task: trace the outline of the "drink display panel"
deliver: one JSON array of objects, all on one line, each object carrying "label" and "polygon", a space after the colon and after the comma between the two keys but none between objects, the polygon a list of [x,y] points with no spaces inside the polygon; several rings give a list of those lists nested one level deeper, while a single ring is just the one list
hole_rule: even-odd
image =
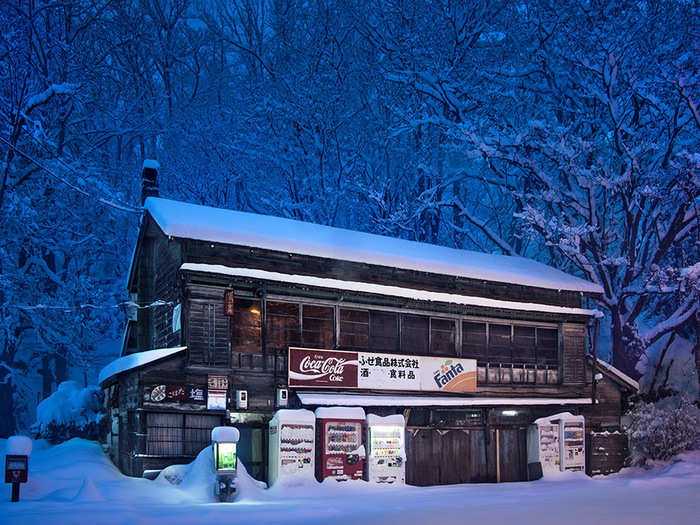
[{"label": "drink display panel", "polygon": [[404,448],[403,438],[404,430],[402,426],[369,426],[369,454],[368,479],[373,482],[384,483],[404,482],[405,475]]},{"label": "drink display panel", "polygon": [[565,470],[580,471],[584,470],[585,466],[584,424],[576,422],[565,422],[563,426],[563,450],[562,459]]},{"label": "drink display panel", "polygon": [[559,424],[553,424],[551,425],[542,425],[539,427],[540,455],[540,459],[543,471],[555,472],[560,470],[560,456],[559,433]]},{"label": "drink display panel", "polygon": [[281,424],[280,429],[280,474],[285,475],[293,475],[306,468],[312,469],[312,459],[314,451],[314,426],[302,424]]},{"label": "drink display panel", "polygon": [[296,483],[301,480],[314,480],[316,430],[314,413],[304,409],[293,410],[287,409],[279,409],[269,423],[269,447],[268,482],[271,487],[279,481]]},{"label": "drink display panel", "polygon": [[355,451],[361,446],[361,433],[362,427],[361,423],[355,422],[330,422],[326,424],[326,432],[325,453],[333,455],[347,454]]}]

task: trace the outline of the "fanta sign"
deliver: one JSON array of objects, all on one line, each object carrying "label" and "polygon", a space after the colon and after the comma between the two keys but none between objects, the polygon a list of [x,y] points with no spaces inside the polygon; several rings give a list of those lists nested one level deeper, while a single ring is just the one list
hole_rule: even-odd
[{"label": "fanta sign", "polygon": [[290,387],[367,389],[378,390],[469,392],[476,391],[476,361],[471,359],[451,359],[405,355],[297,348],[291,347],[289,351],[289,360],[288,383]]},{"label": "fanta sign", "polygon": [[465,363],[453,360],[447,360],[440,364],[439,368],[433,371],[432,377],[438,391],[465,392],[476,390],[476,369],[470,370],[465,370]]}]

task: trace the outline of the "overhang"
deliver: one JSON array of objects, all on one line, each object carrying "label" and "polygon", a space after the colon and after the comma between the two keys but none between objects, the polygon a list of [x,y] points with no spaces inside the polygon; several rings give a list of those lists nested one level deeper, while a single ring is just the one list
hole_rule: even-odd
[{"label": "overhang", "polygon": [[356,406],[367,407],[371,406],[382,407],[398,406],[403,407],[446,407],[495,406],[586,405],[591,403],[591,397],[586,398],[520,397],[501,398],[489,397],[467,397],[388,395],[362,394],[344,393],[296,392],[302,404],[308,406]]}]

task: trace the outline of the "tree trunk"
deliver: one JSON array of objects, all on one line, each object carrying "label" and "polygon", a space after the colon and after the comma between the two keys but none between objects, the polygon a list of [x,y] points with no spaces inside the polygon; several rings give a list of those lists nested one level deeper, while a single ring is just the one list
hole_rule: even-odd
[{"label": "tree trunk", "polygon": [[[13,390],[11,380],[6,383],[0,383],[0,438],[6,438],[16,433],[16,418],[14,413]],[[4,375],[2,380],[7,379]]]}]

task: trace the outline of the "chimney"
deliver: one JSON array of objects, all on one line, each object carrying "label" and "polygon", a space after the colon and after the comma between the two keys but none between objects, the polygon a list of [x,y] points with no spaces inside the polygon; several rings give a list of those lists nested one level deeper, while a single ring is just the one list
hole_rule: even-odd
[{"label": "chimney", "polygon": [[157,197],[159,194],[157,177],[158,175],[159,163],[155,160],[147,159],[143,161],[142,172],[142,182],[141,203],[144,204],[147,197],[152,196]]}]

